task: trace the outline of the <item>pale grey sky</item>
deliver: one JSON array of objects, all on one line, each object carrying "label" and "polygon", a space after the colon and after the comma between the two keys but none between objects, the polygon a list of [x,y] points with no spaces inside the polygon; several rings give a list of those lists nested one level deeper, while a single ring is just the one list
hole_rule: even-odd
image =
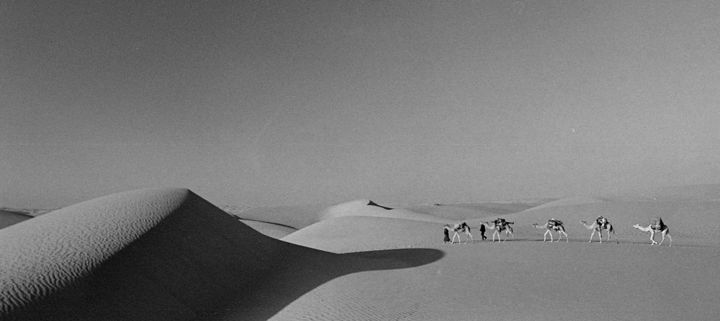
[{"label": "pale grey sky", "polygon": [[720,2],[714,1],[132,1],[2,1],[0,9],[0,206],[57,207],[118,191],[144,187],[172,186],[187,187],[215,203],[250,206],[341,202],[362,197],[395,202],[468,202],[481,200],[611,193],[623,189],[682,184],[720,183]]}]

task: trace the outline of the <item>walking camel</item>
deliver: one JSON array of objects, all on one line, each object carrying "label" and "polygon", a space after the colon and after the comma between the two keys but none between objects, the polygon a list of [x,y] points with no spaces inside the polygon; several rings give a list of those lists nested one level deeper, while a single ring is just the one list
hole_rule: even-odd
[{"label": "walking camel", "polygon": [[544,234],[543,242],[546,242],[546,239],[549,233],[551,241],[549,242],[554,242],[552,232],[554,231],[558,232],[558,242],[562,241],[561,240],[563,235],[565,236],[567,242],[569,242],[568,236],[565,228],[562,221],[552,218],[542,225],[535,223],[532,224],[535,228],[540,229],[544,229],[546,230]]},{"label": "walking camel", "polygon": [[509,237],[513,237],[513,230],[511,225],[515,223],[501,218],[499,218],[491,222],[480,222],[485,225],[486,225],[489,230],[494,230],[492,237],[492,242],[495,242],[495,237],[497,234],[498,241],[501,242],[503,241],[500,236],[500,232],[505,232],[506,236],[506,240]]},{"label": "walking camel", "polygon": [[[657,244],[659,247],[664,242],[666,235],[669,239],[669,248],[672,244],[672,238],[669,232],[669,228],[666,224],[665,225],[660,217],[657,220],[646,227],[638,224],[633,225],[633,227],[643,232],[650,232],[651,246]],[[654,240],[654,236],[656,232],[660,232],[662,236],[660,243]]]},{"label": "walking camel", "polygon": [[451,245],[455,243],[455,239],[457,238],[459,244],[461,240],[460,235],[460,233],[464,233],[466,236],[466,244],[468,241],[473,242],[474,242],[473,236],[472,235],[470,226],[465,222],[460,222],[462,223],[455,224],[453,228],[451,230],[449,225],[445,225],[445,229],[449,231],[453,231],[453,236],[451,241]]},{"label": "walking camel", "polygon": [[[591,243],[594,235],[597,231],[599,238],[599,242],[602,243],[602,231],[605,230],[607,231],[607,240],[610,241],[610,233],[615,234],[614,228],[612,224],[605,218],[601,216],[596,219],[592,224],[587,224],[587,222],[583,220],[579,221],[589,230],[593,230],[590,238],[589,243]],[[619,242],[616,238],[616,243],[620,244]]]}]

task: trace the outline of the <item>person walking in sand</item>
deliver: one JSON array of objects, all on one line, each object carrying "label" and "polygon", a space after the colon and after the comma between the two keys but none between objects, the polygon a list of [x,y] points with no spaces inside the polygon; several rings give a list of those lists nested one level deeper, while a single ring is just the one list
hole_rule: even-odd
[{"label": "person walking in sand", "polygon": [[486,228],[484,224],[481,224],[479,228],[481,234],[481,238],[482,240],[486,240],[487,238],[485,234],[486,230]]},{"label": "person walking in sand", "polygon": [[450,226],[446,224],[443,229],[444,235],[444,240],[443,238],[444,243],[449,243],[450,241],[449,233],[450,227]]}]

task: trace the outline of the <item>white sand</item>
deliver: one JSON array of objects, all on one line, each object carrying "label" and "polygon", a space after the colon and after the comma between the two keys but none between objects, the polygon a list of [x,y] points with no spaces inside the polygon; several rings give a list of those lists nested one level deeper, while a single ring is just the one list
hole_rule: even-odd
[{"label": "white sand", "polygon": [[[186,189],[159,189],[121,193],[85,202],[0,230],[0,320],[493,320],[714,320],[720,312],[720,279],[715,275],[720,264],[720,203],[703,191],[686,191],[682,198],[644,199],[565,199],[512,214],[478,211],[470,222],[501,217],[516,221],[516,239],[499,244],[487,241],[452,245],[442,243],[442,224],[457,221],[458,208],[421,212],[408,209],[387,210],[367,205],[363,199],[316,211],[285,209],[271,212],[268,220],[282,225],[271,226],[255,220],[262,217],[262,210],[253,211],[248,224],[291,243],[264,236]],[[633,229],[632,224],[645,223],[659,214],[669,226],[674,239],[672,247],[649,246],[648,235]],[[598,215],[606,215],[615,226],[620,243],[586,243],[590,233],[578,221],[591,220]],[[542,243],[542,232],[530,224],[543,223],[552,216],[567,223],[570,243]],[[294,232],[276,226],[309,225]],[[476,240],[481,239],[478,230],[472,230]]]}]

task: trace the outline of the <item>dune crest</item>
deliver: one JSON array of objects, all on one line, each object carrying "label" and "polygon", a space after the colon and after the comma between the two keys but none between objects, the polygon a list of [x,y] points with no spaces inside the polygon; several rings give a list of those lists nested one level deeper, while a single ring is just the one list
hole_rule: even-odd
[{"label": "dune crest", "polygon": [[[77,204],[34,219],[28,223],[15,225],[0,232],[0,268],[3,272],[0,278],[0,316],[9,318],[94,319],[120,318],[125,319],[181,319],[200,316],[222,301],[222,296],[240,291],[242,285],[253,281],[268,268],[277,244],[234,219],[187,189],[132,190]],[[243,260],[227,260],[233,257],[247,258]]]},{"label": "dune crest", "polygon": [[327,208],[320,213],[320,221],[325,220],[343,217],[356,216],[375,217],[412,220],[445,224],[453,222],[451,220],[443,219],[432,215],[415,212],[411,210],[399,208],[388,209],[388,207],[381,206],[371,200],[363,199],[338,204]]},{"label": "dune crest", "polygon": [[32,216],[17,212],[5,210],[6,209],[0,209],[0,229],[13,225],[32,218]]},{"label": "dune crest", "polygon": [[406,268],[438,260],[443,253],[430,249],[383,251],[338,255],[283,242],[263,235],[186,189],[167,188],[140,190],[115,194],[80,203],[7,228],[0,232],[0,320],[266,320],[305,293],[337,277],[366,270]]}]

